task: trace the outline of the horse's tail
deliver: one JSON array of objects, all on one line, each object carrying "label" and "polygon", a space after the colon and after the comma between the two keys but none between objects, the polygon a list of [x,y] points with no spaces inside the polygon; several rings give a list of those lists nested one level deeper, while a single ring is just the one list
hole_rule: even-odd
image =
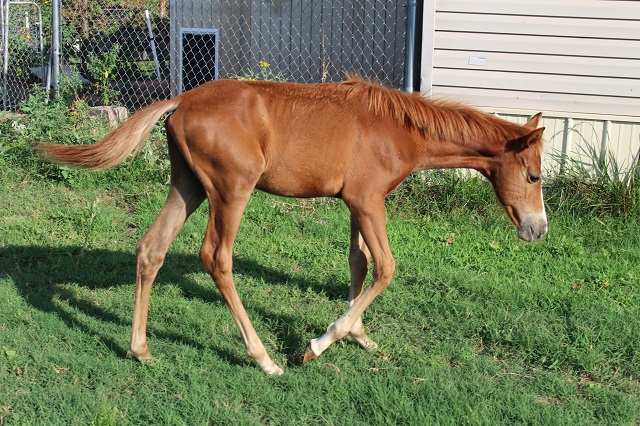
[{"label": "horse's tail", "polygon": [[174,111],[180,104],[179,98],[154,103],[137,112],[121,125],[109,133],[99,142],[89,145],[67,145],[40,143],[35,146],[44,157],[56,163],[93,170],[103,170],[111,168],[123,162],[129,154],[140,149],[145,142],[154,125],[164,113]]}]

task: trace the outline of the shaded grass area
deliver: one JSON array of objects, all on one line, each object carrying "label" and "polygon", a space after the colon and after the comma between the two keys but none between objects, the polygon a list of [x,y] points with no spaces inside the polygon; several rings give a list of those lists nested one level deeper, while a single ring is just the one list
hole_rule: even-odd
[{"label": "shaded grass area", "polygon": [[405,185],[389,203],[389,236],[398,267],[392,286],[365,312],[364,323],[381,349],[367,353],[349,338],[337,343],[310,364],[300,364],[305,345],[346,309],[348,286],[348,211],[338,200],[296,201],[255,194],[247,209],[236,244],[234,269],[238,291],[267,349],[286,372],[283,377],[268,377],[246,358],[240,336],[222,299],[196,258],[206,222],[206,206],[196,213],[173,244],[153,291],[149,325],[150,347],[156,361],[143,364],[124,359],[129,337],[135,274],[135,244],[161,207],[167,189],[158,181],[142,181],[123,172],[115,190],[102,190],[101,175],[77,176],[72,184],[5,168],[0,203],[0,300],[0,421],[7,424],[443,424],[636,424],[640,422],[640,273],[640,222],[631,217],[580,217],[550,210],[550,233],[543,243],[524,244],[492,200],[489,188],[481,181],[453,182],[446,205],[407,201],[408,192],[458,177],[436,175],[426,182],[417,178]]}]

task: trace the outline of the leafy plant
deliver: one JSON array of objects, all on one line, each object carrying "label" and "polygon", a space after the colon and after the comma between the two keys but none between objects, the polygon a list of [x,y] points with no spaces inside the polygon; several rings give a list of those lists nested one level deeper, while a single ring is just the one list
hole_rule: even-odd
[{"label": "leafy plant", "polygon": [[78,74],[59,73],[59,84],[57,97],[67,105],[77,104],[81,98],[80,94],[83,90],[83,83]]},{"label": "leafy plant", "polygon": [[288,80],[282,73],[274,72],[271,68],[271,64],[263,60],[258,62],[259,70],[256,72],[250,69],[247,70],[246,74],[242,76],[237,76],[238,80],[247,81],[254,81],[258,80],[267,81],[273,81],[284,82]]},{"label": "leafy plant", "polygon": [[[87,104],[73,96],[49,99],[49,95],[43,88],[34,86],[28,99],[22,102],[20,113],[7,113],[0,116],[0,160],[12,170],[23,173],[27,176],[49,179],[62,182],[70,186],[84,185],[88,182],[108,182],[109,187],[133,185],[137,182],[148,184],[163,185],[167,183],[170,169],[164,128],[161,123],[157,124],[140,154],[117,169],[98,174],[88,173],[49,162],[41,158],[33,148],[34,142],[52,142],[66,144],[89,144],[98,140],[109,131],[108,119],[89,115],[89,108]],[[69,88],[67,93],[73,93],[73,88]],[[67,90],[63,84],[60,90]]]},{"label": "leafy plant", "polygon": [[111,105],[118,101],[119,97],[119,93],[113,88],[110,83],[114,79],[116,69],[118,65],[120,53],[120,45],[114,44],[112,48],[108,51],[99,55],[94,54],[90,54],[87,66],[87,70],[92,79],[96,82],[96,91],[100,96],[101,100],[104,105]]}]

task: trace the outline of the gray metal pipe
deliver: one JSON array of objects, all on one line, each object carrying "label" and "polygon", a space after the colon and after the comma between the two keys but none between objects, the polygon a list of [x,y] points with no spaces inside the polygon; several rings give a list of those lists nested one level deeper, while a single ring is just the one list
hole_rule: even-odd
[{"label": "gray metal pipe", "polygon": [[161,76],[158,58],[152,27],[151,23],[148,9],[145,9],[145,16],[149,34],[149,38],[148,38],[152,52],[153,57],[155,66],[157,80],[161,80]]},{"label": "gray metal pipe", "polygon": [[417,4],[416,0],[408,0],[406,7],[408,8],[407,13],[407,27],[406,32],[405,55],[404,89],[408,93],[412,93],[413,91],[414,70],[415,56],[416,21],[417,8]]},{"label": "gray metal pipe", "polygon": [[52,3],[52,55],[51,84],[54,92],[54,96],[57,96],[59,83],[60,55],[60,0],[53,0]]},{"label": "gray metal pipe", "polygon": [[7,89],[8,91],[8,71],[9,29],[9,0],[6,0],[3,6],[4,11],[3,18],[4,18],[3,25],[3,43],[4,41],[3,50],[3,96],[2,94],[3,109],[8,109]]}]

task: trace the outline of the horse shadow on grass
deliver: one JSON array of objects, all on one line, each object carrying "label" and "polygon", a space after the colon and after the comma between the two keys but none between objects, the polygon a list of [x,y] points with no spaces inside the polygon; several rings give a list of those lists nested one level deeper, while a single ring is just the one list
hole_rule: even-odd
[{"label": "horse shadow on grass", "polygon": [[[0,277],[10,279],[25,302],[40,311],[57,315],[68,327],[72,327],[96,338],[117,355],[124,356],[128,348],[122,344],[121,335],[117,338],[105,327],[95,326],[101,323],[130,327],[131,319],[82,297],[78,292],[69,290],[68,284],[73,283],[86,290],[106,289],[126,285],[131,287],[131,314],[133,310],[133,298],[135,286],[135,253],[101,249],[85,250],[78,246],[51,247],[33,246],[0,246]],[[174,254],[170,252],[154,283],[154,287],[170,284],[178,285],[185,298],[196,298],[206,303],[225,304],[220,294],[214,287],[203,287],[188,276],[193,273],[205,271],[195,255]],[[348,286],[336,279],[323,283],[315,282],[290,275],[285,272],[263,266],[250,259],[234,258],[234,273],[265,280],[269,285],[286,283],[306,291],[310,289],[330,299],[346,300]],[[289,365],[299,365],[306,343],[297,318],[271,310],[267,305],[245,307],[258,313],[263,319],[280,325],[274,331],[279,342],[285,342],[283,352]],[[244,365],[247,360],[234,353],[210,346],[204,346],[178,332],[165,331],[171,327],[165,323],[162,331],[155,328],[152,320],[149,325],[149,332],[154,338],[190,346],[198,349],[216,351],[221,358],[232,364]],[[327,324],[308,324],[306,328],[317,334],[323,333]]]}]

